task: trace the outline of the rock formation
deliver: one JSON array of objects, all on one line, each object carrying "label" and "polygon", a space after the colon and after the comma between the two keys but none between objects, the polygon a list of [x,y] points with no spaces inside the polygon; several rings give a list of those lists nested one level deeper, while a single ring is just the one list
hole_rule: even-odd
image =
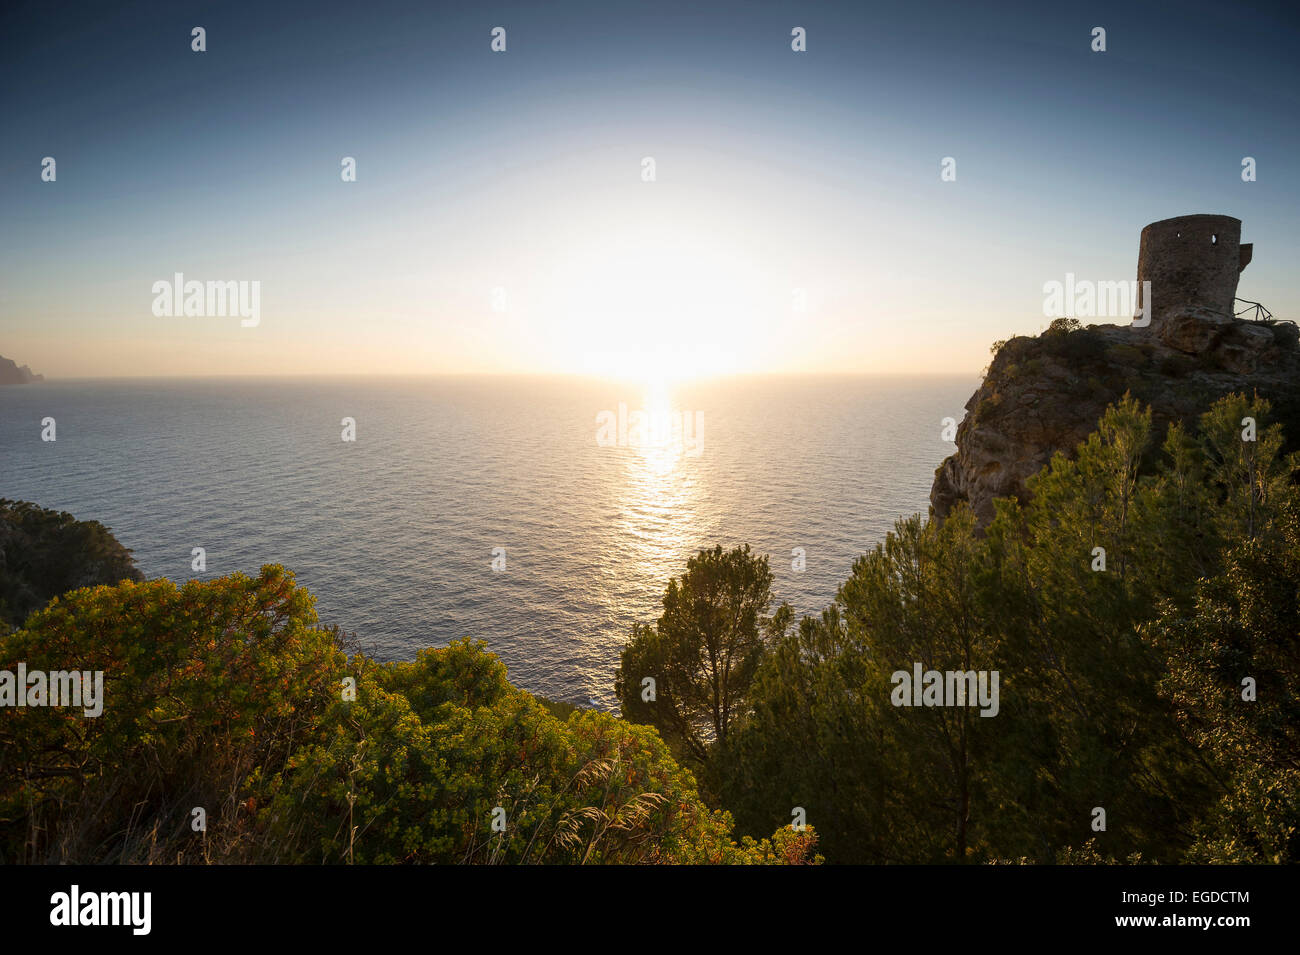
[{"label": "rock formation", "polygon": [[1039,337],[1015,337],[998,347],[982,384],[966,405],[967,413],[956,435],[957,451],[938,467],[930,498],[934,515],[940,520],[960,501],[968,501],[982,525],[992,518],[995,497],[1026,497],[1026,480],[1042,468],[1058,450],[1070,453],[1094,430],[1105,408],[1128,392],[1152,408],[1156,447],[1171,420],[1191,422],[1219,397],[1232,392],[1256,393],[1270,400],[1293,448],[1300,442],[1300,330],[1291,322],[1267,323],[1235,319],[1232,310],[1239,272],[1251,261],[1253,246],[1239,244],[1240,220],[1225,216],[1195,215],[1155,222],[1142,231],[1137,282],[1150,281],[1149,326],[1081,325],[1076,321],[1058,319]]},{"label": "rock formation", "polygon": [[9,384],[23,384],[45,380],[42,375],[33,373],[27,365],[19,366],[13,360],[0,356],[0,385]]}]

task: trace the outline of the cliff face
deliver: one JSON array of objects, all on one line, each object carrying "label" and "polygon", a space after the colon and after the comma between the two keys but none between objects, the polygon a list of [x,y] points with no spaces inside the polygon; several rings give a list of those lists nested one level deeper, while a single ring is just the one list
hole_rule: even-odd
[{"label": "cliff face", "polygon": [[43,375],[33,373],[27,365],[19,366],[13,360],[0,356],[0,385],[9,384],[24,384],[44,380]]},{"label": "cliff face", "polygon": [[1183,307],[1168,311],[1149,329],[1110,325],[1081,327],[1060,320],[1038,337],[1015,337],[999,347],[982,384],[966,405],[967,415],[957,430],[957,451],[938,467],[930,498],[935,516],[942,520],[959,501],[968,501],[982,525],[992,519],[994,497],[1026,497],[1026,479],[1041,469],[1057,450],[1070,454],[1094,430],[1106,406],[1128,393],[1153,408],[1153,446],[1158,448],[1171,421],[1193,422],[1218,397],[1233,392],[1256,393],[1272,401],[1275,418],[1283,423],[1292,450],[1300,439],[1300,352],[1296,325],[1250,323],[1210,309]]}]

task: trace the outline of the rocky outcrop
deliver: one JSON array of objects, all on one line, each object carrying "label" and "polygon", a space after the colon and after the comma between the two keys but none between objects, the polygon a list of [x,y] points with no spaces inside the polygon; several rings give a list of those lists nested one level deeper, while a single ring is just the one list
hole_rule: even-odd
[{"label": "rocky outcrop", "polygon": [[1158,448],[1170,421],[1193,422],[1217,397],[1237,391],[1269,398],[1293,448],[1300,442],[1300,331],[1291,323],[1263,324],[1244,321],[1210,308],[1189,305],[1166,310],[1155,330],[1111,325],[1079,327],[1077,322],[1059,320],[1038,337],[1015,337],[999,347],[981,386],[966,404],[967,414],[956,434],[957,451],[938,467],[931,495],[932,512],[941,520],[960,500],[968,502],[982,525],[992,519],[994,498],[1005,496],[1027,497],[1026,482],[1059,450],[1070,454],[1095,428],[1105,408],[1128,392],[1153,409],[1154,447]]},{"label": "rocky outcrop", "polygon": [[983,383],[970,400],[956,436],[957,451],[938,467],[931,493],[932,512],[941,521],[958,502],[968,501],[981,525],[992,519],[996,497],[1027,498],[1027,481],[1059,451],[1071,454],[1095,428],[1106,407],[1129,393],[1152,408],[1154,447],[1158,448],[1171,421],[1191,423],[1220,396],[1238,391],[1268,398],[1293,450],[1300,445],[1300,331],[1295,324],[1242,321],[1232,314],[1239,275],[1253,259],[1253,244],[1241,244],[1241,220],[1225,215],[1195,214],[1158,221],[1145,226],[1140,236],[1135,324],[1082,326],[1076,319],[1059,318],[1039,337],[1016,337],[998,347]]},{"label": "rocky outcrop", "polygon": [[19,366],[13,360],[0,356],[0,385],[13,384],[25,384],[44,380],[43,375],[33,373],[27,365]]}]

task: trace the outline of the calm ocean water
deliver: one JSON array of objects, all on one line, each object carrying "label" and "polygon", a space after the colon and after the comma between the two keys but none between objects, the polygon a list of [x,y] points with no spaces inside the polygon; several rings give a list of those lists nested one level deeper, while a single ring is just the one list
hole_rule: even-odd
[{"label": "calm ocean water", "polygon": [[[145,575],[182,581],[282,562],[315,595],[322,620],[341,625],[382,658],[412,658],[417,649],[467,635],[483,639],[504,659],[516,684],[552,698],[611,706],[614,669],[632,623],[657,619],[663,588],[699,547],[747,543],[772,559],[776,595],[801,614],[821,612],[857,557],[880,540],[898,517],[926,509],[934,469],[953,447],[940,440],[940,419],[960,416],[978,380],[962,378],[755,378],[651,389],[576,378],[264,379],[66,381],[0,388],[0,497],[22,499],[103,522],[131,550]],[[704,420],[698,456],[672,447],[601,447],[597,441],[597,414],[627,409],[700,413]],[[48,415],[57,420],[57,442],[41,442],[40,421]],[[207,573],[191,573],[191,548],[207,551]],[[345,415],[358,423],[355,443],[340,440]],[[806,549],[806,570],[791,569],[795,547]],[[505,548],[505,570],[492,570],[493,548]]]}]

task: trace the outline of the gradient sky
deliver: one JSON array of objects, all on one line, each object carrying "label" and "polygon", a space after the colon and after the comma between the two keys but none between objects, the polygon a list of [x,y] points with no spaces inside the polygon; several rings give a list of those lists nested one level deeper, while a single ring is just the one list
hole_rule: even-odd
[{"label": "gradient sky", "polygon": [[[1245,5],[1043,4],[906,3],[537,3],[441,6],[435,3],[287,3],[11,4],[0,21],[0,353],[54,377],[221,374],[539,372],[699,374],[761,372],[972,372],[986,364],[991,341],[1044,328],[1042,283],[1061,278],[1133,279],[1141,226],[1160,218],[1203,211],[1238,216],[1255,255],[1238,291],[1281,317],[1300,320],[1300,36],[1296,18]],[[252,330],[227,317],[155,318],[151,284],[178,271],[193,279],[260,280],[262,323]],[[190,52],[190,27],[207,28],[207,53]],[[791,27],[807,28],[808,53],[790,52]],[[341,157],[356,156],[358,182],[340,181]],[[507,28],[508,52],[490,52],[490,29]],[[57,158],[58,182],[40,181],[41,157]],[[1258,182],[1241,182],[1241,157],[1256,157]],[[1107,28],[1107,53],[1089,50],[1092,27]],[[939,181],[943,156],[957,158],[957,182]],[[641,157],[655,157],[658,182],[641,182]],[[791,289],[807,289],[807,312],[793,314]],[[507,289],[507,312],[491,310],[491,289]]]}]

